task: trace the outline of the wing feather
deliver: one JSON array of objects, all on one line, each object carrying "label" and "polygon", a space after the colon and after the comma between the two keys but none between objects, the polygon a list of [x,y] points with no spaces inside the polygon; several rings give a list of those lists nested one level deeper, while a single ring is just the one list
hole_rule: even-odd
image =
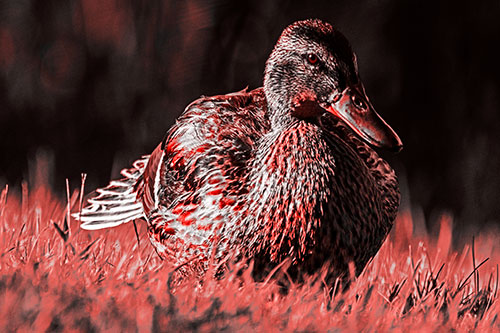
[{"label": "wing feather", "polygon": [[88,230],[94,230],[113,227],[143,217],[143,207],[141,202],[137,199],[136,184],[141,179],[150,157],[147,155],[135,161],[132,168],[123,169],[121,173],[125,178],[111,181],[108,186],[96,190],[93,195],[88,201],[88,205],[80,211],[73,214],[74,218],[81,221],[80,228]]}]

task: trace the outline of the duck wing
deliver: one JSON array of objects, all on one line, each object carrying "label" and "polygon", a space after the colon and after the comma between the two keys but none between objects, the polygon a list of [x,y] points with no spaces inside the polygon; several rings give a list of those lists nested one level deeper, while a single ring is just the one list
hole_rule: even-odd
[{"label": "duck wing", "polygon": [[[159,221],[156,217],[159,209],[167,210],[171,221],[184,226],[189,226],[188,215],[196,211],[201,218],[206,215],[234,203],[236,195],[245,187],[242,183],[255,141],[270,127],[266,114],[266,102],[262,88],[248,92],[245,90],[232,94],[200,98],[189,105],[173,127],[169,131],[161,144],[157,146],[151,155],[146,155],[134,162],[132,167],[121,171],[122,179],[111,181],[109,185],[94,192],[81,212],[74,213],[73,217],[81,221],[82,229],[93,230],[112,227],[144,217],[162,226],[168,224],[163,213]],[[208,195],[210,204],[205,200]]]},{"label": "duck wing", "polygon": [[79,212],[74,213],[71,215],[82,223],[80,227],[87,230],[94,230],[112,227],[137,219],[144,217],[142,204],[137,199],[137,195],[134,187],[143,174],[149,159],[149,155],[146,155],[134,162],[131,168],[122,169],[121,174],[124,178],[111,181],[108,186],[98,189],[89,195],[90,199],[87,200],[87,205]]},{"label": "duck wing", "polygon": [[249,92],[245,90],[231,94],[200,98],[189,105],[170,130],[162,143],[151,156],[143,176],[138,182],[137,193],[144,206],[144,212],[152,228],[152,233],[156,233],[160,239],[177,235],[185,240],[197,238],[199,243],[213,235],[214,222],[227,220],[228,215],[241,208],[237,201],[246,190],[246,177],[248,173],[248,166],[253,157],[253,150],[256,142],[270,127],[266,112],[266,101],[264,91],[260,88]]}]

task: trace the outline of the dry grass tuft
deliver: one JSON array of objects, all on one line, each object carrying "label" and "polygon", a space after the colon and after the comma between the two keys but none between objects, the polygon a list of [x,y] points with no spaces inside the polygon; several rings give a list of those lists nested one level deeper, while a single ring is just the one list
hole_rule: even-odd
[{"label": "dry grass tuft", "polygon": [[263,283],[254,283],[247,270],[239,277],[231,273],[221,280],[206,277],[204,281],[185,281],[172,292],[168,283],[173,267],[159,259],[145,236],[145,225],[137,224],[138,240],[132,223],[106,231],[88,232],[79,229],[76,221],[68,219],[69,206],[76,210],[80,204],[77,192],[67,198],[70,206],[56,198],[44,187],[31,191],[24,187],[20,198],[4,189],[0,198],[0,326],[2,331],[54,331],[75,329],[79,331],[151,331],[220,330],[239,331],[324,331],[338,329],[348,331],[426,330],[500,331],[498,292],[499,236],[493,233],[480,235],[458,252],[452,250],[451,218],[443,216],[438,239],[426,235],[414,237],[412,219],[404,211],[397,220],[395,229],[378,254],[347,292],[330,297],[334,293],[320,284],[291,287],[287,295],[283,296],[272,279]]}]

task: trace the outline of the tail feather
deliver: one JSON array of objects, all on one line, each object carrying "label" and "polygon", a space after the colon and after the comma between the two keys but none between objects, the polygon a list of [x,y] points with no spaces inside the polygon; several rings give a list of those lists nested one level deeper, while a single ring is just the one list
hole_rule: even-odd
[{"label": "tail feather", "polygon": [[79,212],[74,213],[73,217],[81,221],[80,228],[88,230],[94,230],[113,227],[143,217],[143,208],[142,203],[137,200],[136,184],[140,180],[149,159],[149,154],[134,162],[132,168],[124,169],[120,173],[126,178],[111,181],[108,186],[98,189],[94,192],[95,196],[87,200],[88,205]]}]

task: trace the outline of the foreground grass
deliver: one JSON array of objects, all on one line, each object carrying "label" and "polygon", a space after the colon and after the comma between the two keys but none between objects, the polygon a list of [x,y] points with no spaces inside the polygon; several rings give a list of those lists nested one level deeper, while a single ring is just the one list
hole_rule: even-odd
[{"label": "foreground grass", "polygon": [[[80,230],[75,221],[69,220],[66,203],[54,198],[49,190],[42,188],[30,192],[24,187],[22,198],[18,198],[4,189],[0,198],[0,331],[68,331],[182,331],[191,330],[210,331],[217,330],[240,331],[325,331],[329,330],[356,331],[405,331],[412,329],[431,331],[499,331],[498,272],[500,239],[496,233],[476,237],[474,242],[457,252],[451,250],[451,220],[443,216],[438,237],[432,238],[428,235],[414,236],[411,218],[403,213],[396,222],[396,226],[379,253],[345,294],[329,292],[329,288],[339,287],[316,285],[292,286],[287,296],[281,295],[272,279],[264,283],[254,283],[247,271],[240,278],[231,273],[220,281],[207,276],[204,281],[186,281],[172,292],[167,282],[173,267],[160,260],[147,240],[145,225],[138,224],[139,243],[132,223],[98,233]],[[75,192],[68,200],[73,207],[80,206]]]}]

